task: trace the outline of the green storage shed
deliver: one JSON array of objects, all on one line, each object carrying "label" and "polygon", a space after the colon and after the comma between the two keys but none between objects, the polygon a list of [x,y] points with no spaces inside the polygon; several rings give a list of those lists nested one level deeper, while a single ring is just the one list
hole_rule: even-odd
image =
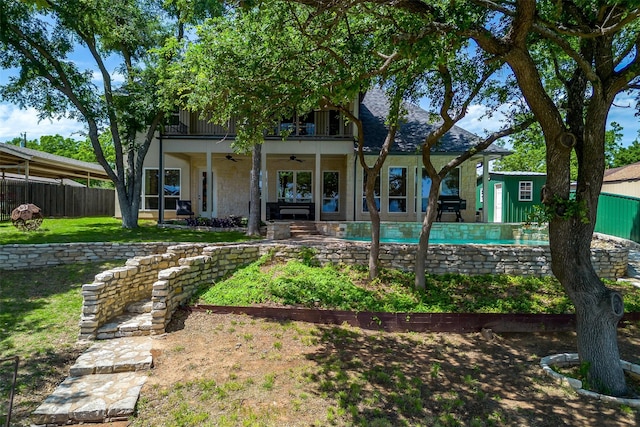
[{"label": "green storage shed", "polygon": [[[495,171],[489,173],[488,189],[483,195],[482,188],[482,177],[478,178],[476,200],[480,201],[476,205],[477,212],[486,209],[486,222],[494,222],[517,223],[526,221],[528,213],[537,205],[541,203],[540,195],[542,187],[546,181],[546,173],[512,171]],[[483,217],[479,213],[477,217]]]}]

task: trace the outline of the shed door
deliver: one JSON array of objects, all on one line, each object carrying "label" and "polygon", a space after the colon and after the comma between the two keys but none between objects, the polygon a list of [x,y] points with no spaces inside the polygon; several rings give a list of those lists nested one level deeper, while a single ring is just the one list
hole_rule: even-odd
[{"label": "shed door", "polygon": [[493,222],[499,223],[502,222],[503,214],[502,210],[503,206],[503,198],[502,191],[503,187],[502,183],[495,183],[494,188],[494,213]]}]

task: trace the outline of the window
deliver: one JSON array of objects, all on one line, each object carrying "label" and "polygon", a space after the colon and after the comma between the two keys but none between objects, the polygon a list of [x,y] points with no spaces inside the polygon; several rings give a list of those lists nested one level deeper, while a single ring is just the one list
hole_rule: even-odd
[{"label": "window", "polygon": [[407,211],[407,168],[403,167],[389,167],[389,186],[388,193],[389,199],[388,212],[394,213]]},{"label": "window", "polygon": [[441,184],[441,189],[440,194],[443,196],[459,196],[460,190],[460,170],[457,168],[452,170],[446,175]]},{"label": "window", "polygon": [[[374,189],[374,199],[376,206],[376,208],[379,212],[380,208],[380,193],[381,195],[380,186],[380,175],[378,175],[375,182]],[[366,198],[366,190],[367,174],[364,170],[363,183],[363,212],[369,212],[367,205]]]},{"label": "window", "polygon": [[[164,169],[164,210],[175,210],[177,206],[177,202],[180,198],[181,192],[181,169]],[[144,203],[143,209],[147,210],[158,209],[159,203],[159,180],[158,169],[145,169],[144,174],[144,193],[143,197]]]},{"label": "window", "polygon": [[519,184],[519,195],[518,200],[521,201],[532,201],[533,199],[533,182],[531,181],[520,181]]},{"label": "window", "polygon": [[312,195],[312,176],[311,171],[278,171],[278,184],[277,193],[278,201],[291,203],[302,202],[311,202],[313,198]]},{"label": "window", "polygon": [[328,111],[329,117],[329,135],[340,135],[340,126],[341,119],[340,121],[340,115],[339,111],[335,110],[330,110]]},{"label": "window", "polygon": [[[428,199],[432,181],[428,175],[426,170],[422,167],[422,172],[421,193],[420,198],[416,201],[416,206],[421,206],[421,212],[426,212],[427,207],[428,203]],[[416,195],[417,193],[417,184],[418,180],[416,178]]]},{"label": "window", "polygon": [[287,133],[290,135],[311,136],[316,134],[315,124],[316,120],[315,116],[317,112],[313,112],[300,116],[294,116],[282,119],[280,125],[280,135]]},{"label": "window", "polygon": [[339,212],[339,173],[336,171],[325,171],[323,174],[323,189],[322,212],[329,213],[335,213]]}]

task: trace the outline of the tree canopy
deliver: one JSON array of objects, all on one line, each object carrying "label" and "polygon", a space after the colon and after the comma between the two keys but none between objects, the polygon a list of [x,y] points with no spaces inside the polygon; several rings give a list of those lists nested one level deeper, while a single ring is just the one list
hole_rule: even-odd
[{"label": "tree canopy", "polygon": [[[123,226],[129,228],[136,227],[142,186],[142,165],[156,130],[163,122],[163,112],[158,103],[156,93],[158,57],[154,54],[152,48],[161,46],[171,34],[184,34],[184,25],[197,15],[192,8],[195,4],[211,6],[214,2],[204,0],[197,2],[157,1],[117,0],[112,1],[88,0],[27,0],[0,0],[0,67],[17,69],[18,74],[0,89],[0,96],[22,107],[34,107],[42,118],[68,117],[84,122],[87,127],[87,135],[98,160],[114,183],[123,219]],[[110,163],[100,141],[101,135],[106,133],[115,151],[115,161]],[[92,63],[83,70],[72,56],[79,50],[85,52]],[[181,14],[182,7],[188,7],[191,13]],[[216,1],[215,13],[221,8]]]}]

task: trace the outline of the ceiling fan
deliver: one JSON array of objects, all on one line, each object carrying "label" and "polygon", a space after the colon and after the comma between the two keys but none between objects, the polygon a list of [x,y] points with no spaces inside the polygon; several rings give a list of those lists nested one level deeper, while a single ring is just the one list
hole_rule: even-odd
[{"label": "ceiling fan", "polygon": [[233,158],[231,154],[227,154],[225,157],[226,159],[231,161],[235,162],[239,161],[237,159]]},{"label": "ceiling fan", "polygon": [[291,161],[303,162],[305,160],[299,159],[294,155],[291,155],[289,158],[290,162]]}]

